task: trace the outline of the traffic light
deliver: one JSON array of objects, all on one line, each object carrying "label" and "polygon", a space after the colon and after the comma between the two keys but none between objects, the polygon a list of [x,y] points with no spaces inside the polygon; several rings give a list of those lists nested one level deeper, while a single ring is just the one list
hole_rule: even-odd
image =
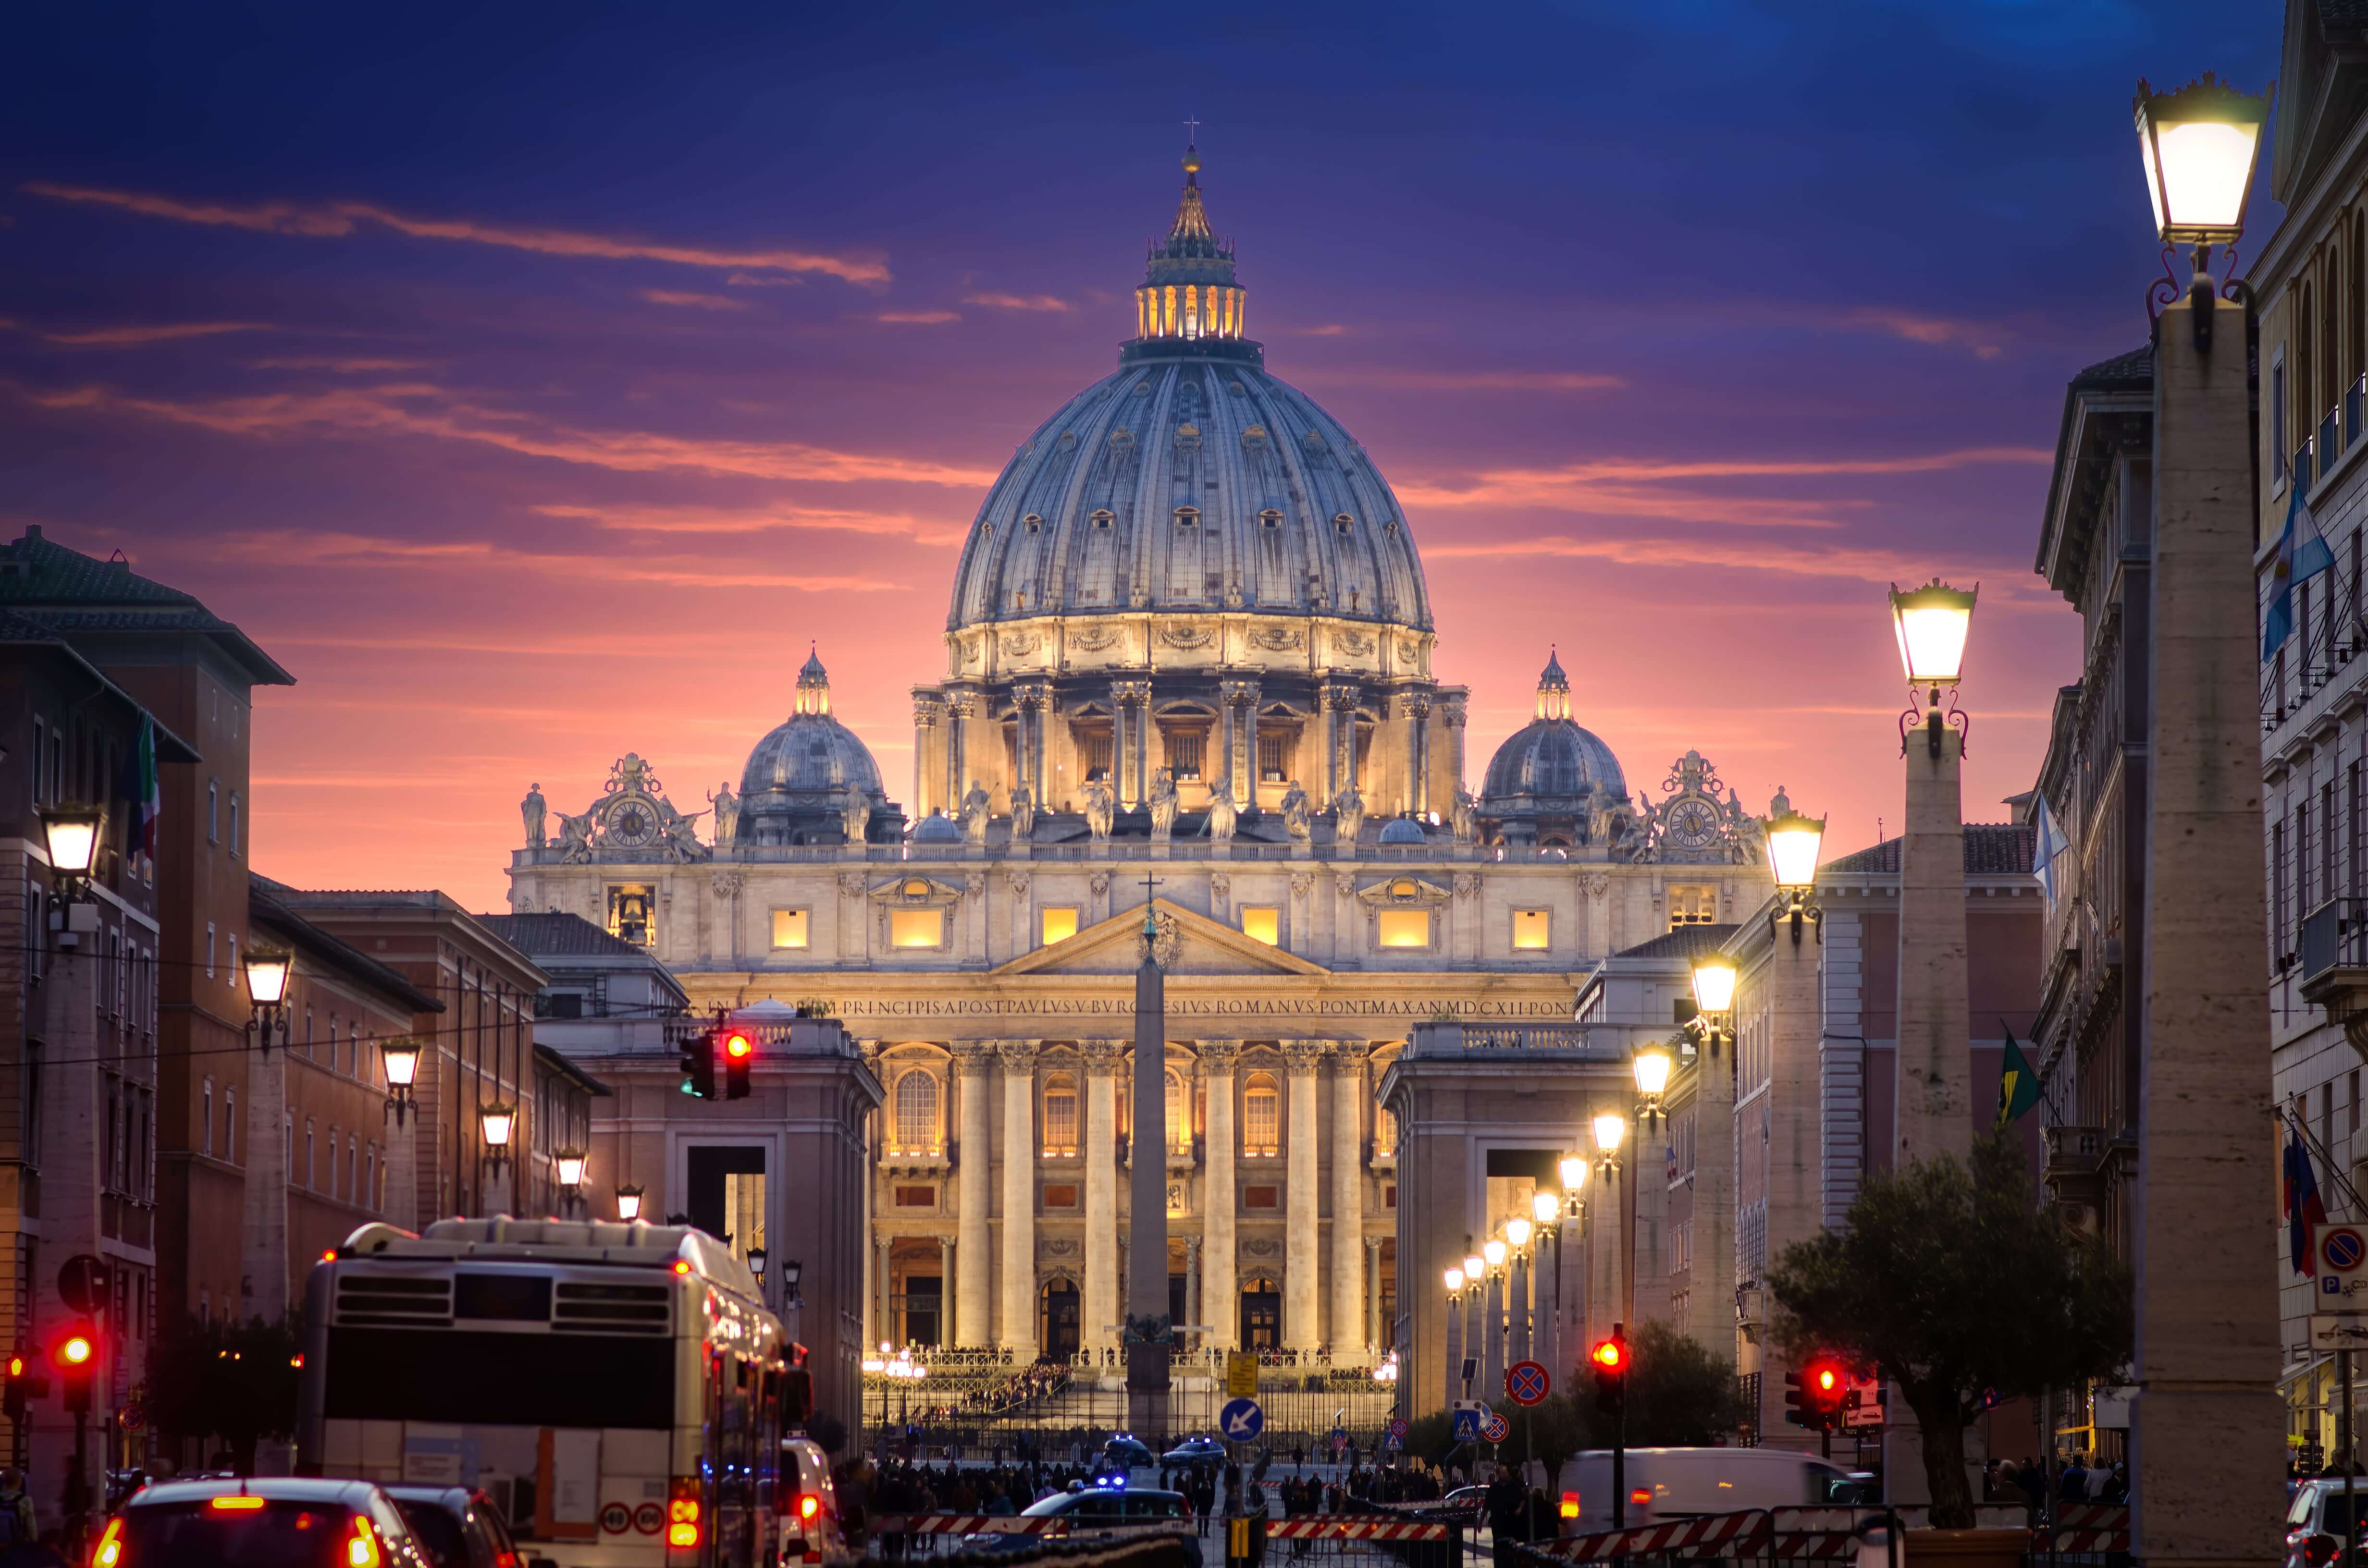
[{"label": "traffic light", "polygon": [[1808,1417],[1802,1376],[1798,1370],[1787,1370],[1784,1374],[1785,1393],[1784,1398],[1785,1407],[1783,1418],[1787,1424],[1805,1427],[1811,1426],[1812,1423]]},{"label": "traffic light", "polygon": [[92,1407],[92,1391],[98,1362],[97,1336],[89,1324],[83,1321],[62,1335],[52,1351],[52,1360],[63,1376],[63,1408],[70,1413],[87,1413]]},{"label": "traffic light", "polygon": [[6,1377],[0,1377],[0,1415],[12,1423],[20,1423],[26,1418],[29,1400],[46,1396],[50,1391],[49,1380],[33,1369],[37,1364],[22,1353],[11,1354],[0,1367]]},{"label": "traffic light", "polygon": [[688,1040],[681,1053],[680,1065],[682,1075],[679,1090],[685,1095],[704,1099],[716,1098],[714,1059],[717,1041],[714,1034],[703,1032]]},{"label": "traffic light", "polygon": [[1817,1357],[1797,1371],[1786,1371],[1786,1422],[1810,1430],[1829,1432],[1840,1429],[1852,1382],[1845,1366],[1831,1357]]},{"label": "traffic light", "polygon": [[725,1099],[746,1098],[751,1094],[750,1072],[756,1047],[752,1037],[746,1029],[732,1028],[723,1031],[721,1043],[725,1068]]},{"label": "traffic light", "polygon": [[1591,1347],[1588,1358],[1593,1371],[1596,1405],[1600,1414],[1616,1417],[1621,1412],[1624,1398],[1624,1384],[1630,1360],[1623,1326],[1614,1325],[1612,1334]]}]

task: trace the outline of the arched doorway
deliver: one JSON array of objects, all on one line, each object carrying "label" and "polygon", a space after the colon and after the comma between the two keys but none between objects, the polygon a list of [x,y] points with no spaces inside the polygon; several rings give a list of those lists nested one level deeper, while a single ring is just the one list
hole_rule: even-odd
[{"label": "arched doorway", "polygon": [[1080,1294],[1076,1281],[1062,1279],[1053,1281],[1045,1288],[1042,1298],[1042,1354],[1047,1358],[1065,1360],[1079,1351],[1081,1341]]},{"label": "arched doorway", "polygon": [[1239,1344],[1246,1349],[1265,1350],[1281,1348],[1283,1308],[1278,1286],[1271,1278],[1259,1275],[1245,1280],[1240,1302]]}]

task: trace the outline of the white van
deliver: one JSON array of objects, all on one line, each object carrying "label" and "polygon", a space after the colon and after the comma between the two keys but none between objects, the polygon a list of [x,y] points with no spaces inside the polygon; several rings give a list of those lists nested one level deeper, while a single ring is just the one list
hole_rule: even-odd
[{"label": "white van", "polygon": [[[1627,1497],[1622,1522],[1629,1528],[1683,1517],[1773,1507],[1852,1505],[1872,1494],[1868,1484],[1828,1460],[1777,1448],[1635,1448],[1625,1454],[1624,1483]],[[1589,1449],[1566,1461],[1560,1471],[1561,1534],[1580,1535],[1612,1529],[1611,1451]]]},{"label": "white van", "polygon": [[802,1436],[782,1437],[779,1484],[787,1494],[780,1510],[782,1564],[819,1563],[846,1556],[833,1478],[827,1458],[818,1444]]}]

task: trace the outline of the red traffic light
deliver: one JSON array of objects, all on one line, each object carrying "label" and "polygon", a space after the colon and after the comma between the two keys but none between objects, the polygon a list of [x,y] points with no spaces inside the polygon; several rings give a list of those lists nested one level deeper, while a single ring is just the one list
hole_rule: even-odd
[{"label": "red traffic light", "polygon": [[753,1054],[754,1045],[752,1040],[745,1032],[734,1031],[726,1036],[723,1042],[723,1049],[726,1055],[734,1060],[745,1060]]},{"label": "red traffic light", "polygon": [[1816,1369],[1816,1381],[1818,1390],[1822,1392],[1830,1392],[1837,1388],[1840,1381],[1838,1373],[1831,1366],[1822,1366]]},{"label": "red traffic light", "polygon": [[1599,1367],[1608,1370],[1617,1371],[1623,1367],[1625,1358],[1624,1348],[1616,1339],[1606,1339],[1594,1346],[1589,1354],[1590,1360]]},{"label": "red traffic light", "polygon": [[85,1334],[73,1333],[63,1339],[56,1347],[55,1358],[60,1366],[65,1368],[78,1368],[89,1362],[97,1352],[94,1343]]}]

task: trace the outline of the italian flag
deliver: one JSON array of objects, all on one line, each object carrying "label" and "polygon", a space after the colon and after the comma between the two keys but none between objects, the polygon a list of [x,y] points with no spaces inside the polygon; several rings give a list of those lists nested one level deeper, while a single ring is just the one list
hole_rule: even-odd
[{"label": "italian flag", "polygon": [[121,794],[134,807],[130,848],[153,859],[156,849],[157,824],[161,814],[161,797],[156,759],[154,718],[142,714],[137,744],[126,759],[121,783]]}]

